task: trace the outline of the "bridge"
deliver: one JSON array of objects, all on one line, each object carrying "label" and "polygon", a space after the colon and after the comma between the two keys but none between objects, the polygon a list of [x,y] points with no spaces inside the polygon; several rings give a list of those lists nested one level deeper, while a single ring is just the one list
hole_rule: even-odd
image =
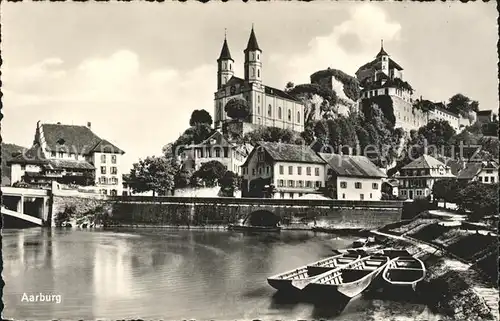
[{"label": "bridge", "polygon": [[11,187],[1,187],[2,195],[2,201],[1,214],[4,215],[4,227],[10,227],[10,225],[44,226],[50,224],[50,194],[48,190],[40,189],[21,188]]}]

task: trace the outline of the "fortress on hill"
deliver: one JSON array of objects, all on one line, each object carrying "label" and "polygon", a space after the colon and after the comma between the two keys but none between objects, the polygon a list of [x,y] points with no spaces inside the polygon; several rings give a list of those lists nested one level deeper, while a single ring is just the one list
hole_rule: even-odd
[{"label": "fortress on hill", "polygon": [[[222,124],[231,120],[224,110],[226,103],[233,98],[244,98],[250,107],[250,115],[247,121],[240,123],[239,132],[245,133],[262,126],[270,127],[287,128],[299,132],[304,130],[304,116],[306,107],[304,103],[282,90],[265,85],[262,81],[263,77],[262,50],[259,45],[252,26],[247,46],[244,52],[244,78],[235,77],[235,62],[230,53],[226,37],[218,59],[217,88],[215,95],[214,122],[216,128],[220,129]],[[353,98],[352,106],[358,109],[363,100],[379,96],[389,97],[392,102],[396,128],[400,127],[407,132],[414,130],[426,125],[431,119],[446,120],[458,132],[471,125],[477,120],[476,112],[472,112],[467,115],[458,115],[448,111],[442,102],[437,104],[435,110],[423,111],[414,107],[414,90],[409,83],[403,80],[403,68],[384,50],[382,41],[380,50],[373,60],[360,67],[355,74],[359,91],[359,97]],[[311,77],[311,83],[319,84],[337,92],[345,79],[341,79],[329,70],[315,72]],[[339,109],[339,114],[347,114],[352,108]]]}]

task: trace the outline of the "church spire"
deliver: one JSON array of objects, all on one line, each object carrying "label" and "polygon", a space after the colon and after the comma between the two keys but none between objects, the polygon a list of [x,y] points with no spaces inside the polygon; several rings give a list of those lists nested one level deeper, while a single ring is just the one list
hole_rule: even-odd
[{"label": "church spire", "polygon": [[234,62],[234,61],[231,56],[227,42],[227,40],[226,29],[225,32],[224,40],[220,55],[218,59],[218,61],[225,60],[230,60]]},{"label": "church spire", "polygon": [[253,25],[252,23],[252,27],[251,32],[247,46],[248,47],[244,50],[247,51],[253,51],[257,50],[262,51],[259,47],[255,34]]},{"label": "church spire", "polygon": [[384,50],[383,45],[383,39],[381,39],[381,48],[379,53],[378,53],[376,57],[378,58],[382,56],[388,56],[387,52]]}]

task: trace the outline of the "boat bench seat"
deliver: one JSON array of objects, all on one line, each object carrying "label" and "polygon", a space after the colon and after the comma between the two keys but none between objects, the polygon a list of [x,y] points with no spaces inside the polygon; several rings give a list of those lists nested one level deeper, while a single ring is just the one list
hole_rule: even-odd
[{"label": "boat bench seat", "polygon": [[411,270],[420,271],[423,269],[419,268],[412,268],[402,267],[398,267],[394,269],[399,270],[406,270],[410,271]]}]

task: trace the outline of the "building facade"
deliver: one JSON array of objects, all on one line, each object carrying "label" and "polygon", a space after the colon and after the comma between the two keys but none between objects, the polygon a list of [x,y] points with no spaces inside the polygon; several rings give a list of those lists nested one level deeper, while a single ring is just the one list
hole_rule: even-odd
[{"label": "building facade", "polygon": [[10,161],[11,167],[11,180],[13,184],[17,182],[26,182],[34,185],[47,186],[53,181],[63,184],[82,186],[92,185],[102,193],[109,195],[122,195],[122,173],[120,168],[121,158],[124,152],[108,141],[99,137],[92,132],[90,122],[86,126],[64,125],[60,123],[54,124],[43,124],[39,121],[36,128],[34,143],[30,149]]},{"label": "building facade", "polygon": [[402,168],[397,176],[399,183],[399,197],[405,199],[419,199],[428,197],[432,195],[432,189],[436,180],[456,178],[456,176],[452,174],[450,166],[443,163],[431,156],[427,155],[423,155]]},{"label": "building facade", "polygon": [[228,141],[219,131],[216,131],[205,140],[199,144],[190,145],[184,148],[179,160],[182,162],[183,169],[194,171],[198,170],[202,164],[212,161],[217,161],[226,166],[227,170],[231,171],[239,175],[242,175],[241,167],[253,148],[252,146],[247,144],[243,145],[234,144]]},{"label": "building facade", "polygon": [[214,124],[216,128],[221,128],[223,123],[230,120],[224,109],[228,101],[234,98],[245,99],[250,107],[250,115],[247,121],[252,124],[269,127],[288,128],[295,131],[302,132],[304,129],[304,105],[298,100],[279,89],[264,85],[262,80],[263,78],[262,51],[259,46],[253,28],[252,28],[247,47],[244,51],[245,58],[244,65],[244,78],[239,78],[234,75],[235,65],[230,53],[226,38],[224,41],[223,46],[219,57],[217,61],[218,65],[217,80],[218,87],[215,93],[214,120]]},{"label": "building facade", "polygon": [[482,162],[469,162],[465,164],[463,169],[459,172],[457,177],[459,180],[472,181],[478,181],[485,184],[493,184],[498,183],[498,164],[494,161],[486,161]]},{"label": "building facade", "polygon": [[382,194],[382,187],[383,179],[388,176],[379,169],[365,156],[358,156],[320,153],[319,155],[327,162],[327,174],[326,181],[332,186],[333,190],[334,198],[344,200],[381,200]]},{"label": "building facade", "polygon": [[243,176],[242,191],[242,197],[296,198],[304,196],[308,194],[322,194],[322,189],[325,185],[326,162],[313,151],[310,147],[306,146],[265,142],[257,145],[249,155],[242,167]]}]

